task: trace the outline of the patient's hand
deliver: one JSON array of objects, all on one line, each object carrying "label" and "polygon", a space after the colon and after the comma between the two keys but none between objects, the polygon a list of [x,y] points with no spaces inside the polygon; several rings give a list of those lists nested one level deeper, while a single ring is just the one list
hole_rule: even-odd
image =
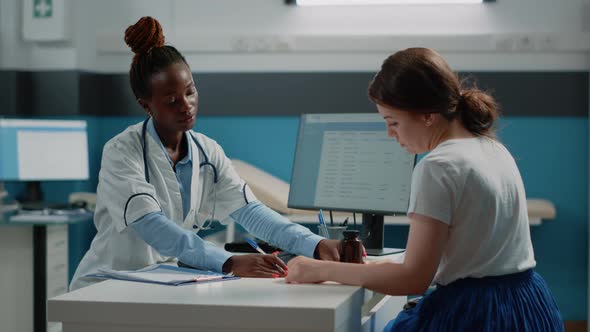
[{"label": "patient's hand", "polygon": [[286,282],[291,283],[316,283],[323,282],[320,273],[323,264],[324,265],[328,263],[312,259],[301,256],[299,256],[289,261],[288,265],[289,273],[286,278]]}]

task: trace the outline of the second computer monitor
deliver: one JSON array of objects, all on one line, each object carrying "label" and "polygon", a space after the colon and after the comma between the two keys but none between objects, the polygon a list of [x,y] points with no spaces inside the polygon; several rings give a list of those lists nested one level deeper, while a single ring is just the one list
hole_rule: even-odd
[{"label": "second computer monitor", "polygon": [[44,208],[44,199],[41,187],[40,181],[51,180],[85,180],[89,178],[87,130],[86,121],[68,120],[9,119],[0,119],[0,192],[2,181],[23,181],[27,184],[25,193],[20,202],[29,208]]},{"label": "second computer monitor", "polygon": [[89,178],[88,161],[87,125],[85,121],[67,120],[0,119],[0,180],[32,181],[53,180],[85,180]]},{"label": "second computer monitor", "polygon": [[406,212],[409,204],[411,178],[416,156],[407,152],[391,138],[387,136],[385,122],[378,113],[349,114],[305,114],[301,116],[288,202],[288,207],[306,209],[322,209],[340,211],[359,212],[363,214],[363,226],[361,237],[369,254],[380,255],[394,252],[384,247],[384,215],[391,215]]}]

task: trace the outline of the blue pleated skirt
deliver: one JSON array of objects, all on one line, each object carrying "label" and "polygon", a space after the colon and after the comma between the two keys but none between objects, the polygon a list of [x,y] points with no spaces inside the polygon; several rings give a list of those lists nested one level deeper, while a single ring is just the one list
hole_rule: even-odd
[{"label": "blue pleated skirt", "polygon": [[480,332],[505,331],[533,331],[537,332],[552,331],[564,331],[563,321],[557,305],[544,280],[535,272],[531,269],[520,273],[492,277],[460,279],[445,286],[440,286],[433,292],[423,297],[414,308],[404,310],[386,326],[384,332],[441,331],[476,331]]}]

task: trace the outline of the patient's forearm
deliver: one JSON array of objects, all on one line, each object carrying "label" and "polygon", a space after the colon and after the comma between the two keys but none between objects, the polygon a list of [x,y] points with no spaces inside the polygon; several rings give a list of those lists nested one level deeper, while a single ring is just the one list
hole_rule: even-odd
[{"label": "patient's forearm", "polygon": [[405,295],[422,294],[428,287],[431,281],[431,277],[422,275],[404,264],[399,264],[391,262],[387,262],[378,264],[360,264],[327,262],[317,262],[321,279],[329,281],[335,281],[344,284],[361,286],[377,292],[389,295]]}]

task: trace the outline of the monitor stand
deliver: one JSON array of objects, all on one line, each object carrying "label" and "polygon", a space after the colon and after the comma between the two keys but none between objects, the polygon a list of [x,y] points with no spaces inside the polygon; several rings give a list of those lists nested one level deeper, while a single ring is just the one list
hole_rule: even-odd
[{"label": "monitor stand", "polygon": [[364,245],[368,256],[382,256],[402,252],[403,250],[391,248],[384,248],[384,216],[380,215],[364,213],[362,216],[362,226],[360,238]]},{"label": "monitor stand", "polygon": [[0,181],[0,204],[1,204],[4,198],[8,196],[7,190],[6,192],[4,185],[4,182]]},{"label": "monitor stand", "polygon": [[1,180],[0,183],[0,219],[2,219],[1,213],[2,214],[3,214],[6,208],[4,207],[5,203],[5,199],[8,197],[8,193],[5,189],[4,184]]},{"label": "monitor stand", "polygon": [[21,205],[23,209],[34,210],[39,210],[43,209],[47,207],[43,200],[43,194],[40,181],[30,181],[26,183],[26,188],[23,196],[21,200]]},{"label": "monitor stand", "polygon": [[0,181],[0,220],[4,219],[3,218],[3,214],[9,212],[7,213],[13,212],[19,209],[20,205],[15,201],[5,189],[4,184],[4,182]]}]

